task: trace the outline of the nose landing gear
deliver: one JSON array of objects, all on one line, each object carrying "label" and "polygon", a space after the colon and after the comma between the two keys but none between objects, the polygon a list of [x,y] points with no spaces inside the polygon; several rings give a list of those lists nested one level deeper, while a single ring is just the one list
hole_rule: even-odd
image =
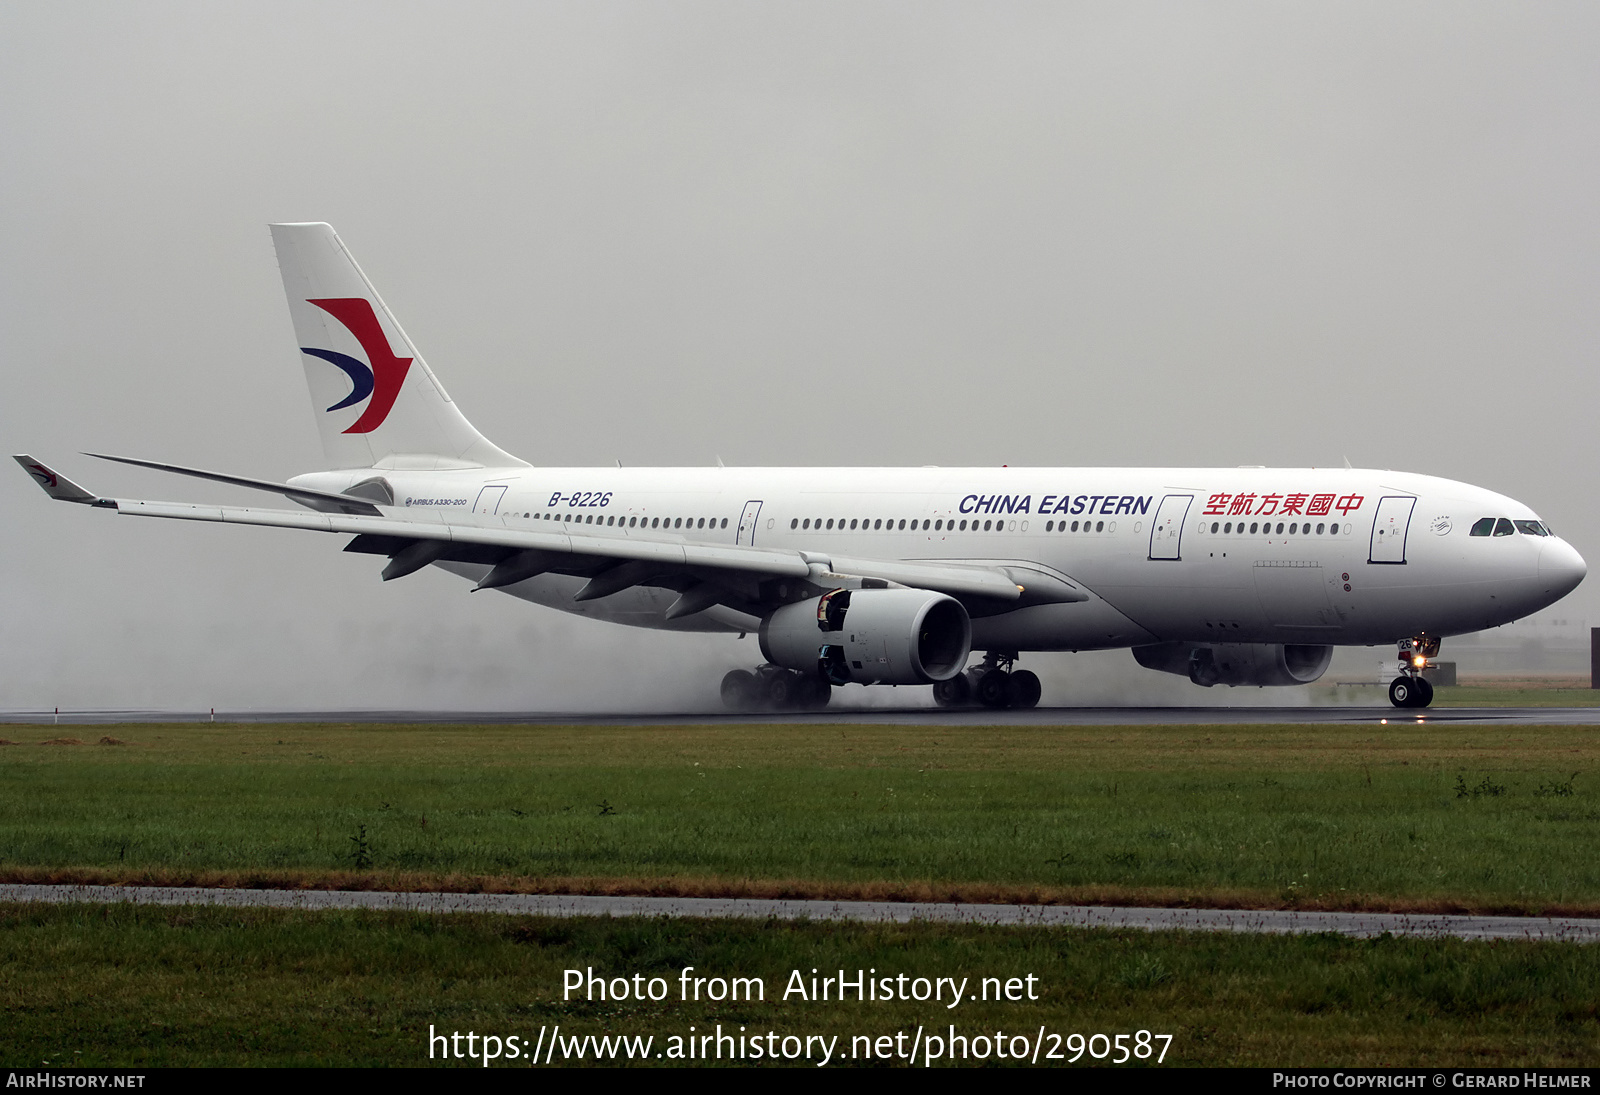
[{"label": "nose landing gear", "polygon": [[1437,657],[1442,642],[1438,637],[1424,635],[1401,640],[1398,645],[1400,675],[1389,685],[1389,698],[1392,705],[1398,708],[1425,708],[1431,704],[1434,693],[1432,684],[1422,676],[1430,659]]}]

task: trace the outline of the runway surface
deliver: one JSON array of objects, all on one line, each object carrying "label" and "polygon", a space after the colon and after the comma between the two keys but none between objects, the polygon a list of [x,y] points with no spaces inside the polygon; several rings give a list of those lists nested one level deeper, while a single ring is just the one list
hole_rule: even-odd
[{"label": "runway surface", "polygon": [[730,713],[724,710],[642,713],[422,710],[182,710],[114,709],[70,711],[0,710],[0,723],[80,725],[173,722],[277,723],[286,722],[578,725],[830,724],[915,725],[1108,725],[1331,724],[1409,725],[1445,724],[1600,725],[1600,708],[1540,707],[1452,708],[1402,711],[1386,704],[1309,707],[1225,706],[1185,707],[1043,707],[1024,711],[977,708],[952,710],[929,707],[833,707],[821,712]]},{"label": "runway surface", "polygon": [[1600,919],[1322,912],[784,900],[318,891],[0,884],[0,902],[152,904],[323,910],[354,909],[554,916],[672,917],[881,922],[930,922],[1025,926],[1057,926],[1282,934],[1332,933],[1362,938],[1385,934],[1470,940],[1517,940],[1600,943]]}]

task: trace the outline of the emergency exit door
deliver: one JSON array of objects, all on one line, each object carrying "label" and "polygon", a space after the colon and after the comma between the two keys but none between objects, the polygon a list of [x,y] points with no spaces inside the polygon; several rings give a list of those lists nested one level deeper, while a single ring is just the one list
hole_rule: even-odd
[{"label": "emergency exit door", "polygon": [[756,524],[763,502],[759,500],[753,500],[747,502],[740,520],[735,543],[743,545],[753,545],[755,540]]}]

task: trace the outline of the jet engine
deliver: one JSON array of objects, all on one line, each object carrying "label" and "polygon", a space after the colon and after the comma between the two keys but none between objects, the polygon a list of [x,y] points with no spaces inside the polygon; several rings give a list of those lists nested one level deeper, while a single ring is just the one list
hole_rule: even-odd
[{"label": "jet engine", "polygon": [[1207,687],[1217,684],[1268,686],[1308,685],[1321,677],[1331,663],[1334,647],[1321,645],[1169,642],[1132,648],[1138,663],[1147,668],[1189,677],[1193,683]]},{"label": "jet engine", "polygon": [[963,670],[970,650],[972,625],[962,604],[947,595],[920,589],[839,589],[815,598],[782,607],[763,620],[759,634],[762,653],[771,663],[808,673],[819,673],[832,684],[928,684],[953,678]]}]

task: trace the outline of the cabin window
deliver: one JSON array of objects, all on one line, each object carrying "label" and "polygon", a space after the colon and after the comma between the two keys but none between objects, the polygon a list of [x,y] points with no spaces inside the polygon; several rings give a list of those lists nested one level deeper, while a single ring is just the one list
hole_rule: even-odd
[{"label": "cabin window", "polygon": [[1499,518],[1496,523],[1494,533],[1495,537],[1513,535],[1515,531],[1513,524],[1509,519]]},{"label": "cabin window", "polygon": [[1104,530],[1105,523],[1102,521],[1096,522],[1095,531],[1100,532]]},{"label": "cabin window", "polygon": [[1285,527],[1283,523],[1279,522],[1276,527],[1276,533],[1281,535],[1284,531]]},{"label": "cabin window", "polygon": [[1316,532],[1318,534],[1323,534],[1325,527],[1324,523],[1320,523],[1317,525]]},{"label": "cabin window", "polygon": [[959,531],[965,531],[967,527],[967,520],[961,520],[959,527]]},{"label": "cabin window", "polygon": [[720,526],[721,528],[726,529],[728,525],[728,519],[724,517],[721,521]]},{"label": "cabin window", "polygon": [[1519,531],[1526,534],[1541,536],[1547,535],[1546,531],[1538,521],[1518,520],[1514,522]]},{"label": "cabin window", "polygon": [[1046,531],[1048,532],[1053,531],[1054,526],[1053,521],[1047,521]]},{"label": "cabin window", "polygon": [[791,530],[798,528],[799,519],[791,519]]},{"label": "cabin window", "polygon": [[[1213,522],[1210,530],[1213,534],[1217,533],[1219,529],[1219,523]],[[1076,528],[1076,522],[1073,527]]]},{"label": "cabin window", "polygon": [[1471,527],[1470,536],[1477,536],[1486,537],[1491,535],[1493,531],[1495,523],[1495,519],[1491,517],[1486,517],[1476,521]]},{"label": "cabin window", "polygon": [[1250,532],[1253,534],[1257,532],[1258,526],[1256,522],[1252,522],[1250,528]]}]

